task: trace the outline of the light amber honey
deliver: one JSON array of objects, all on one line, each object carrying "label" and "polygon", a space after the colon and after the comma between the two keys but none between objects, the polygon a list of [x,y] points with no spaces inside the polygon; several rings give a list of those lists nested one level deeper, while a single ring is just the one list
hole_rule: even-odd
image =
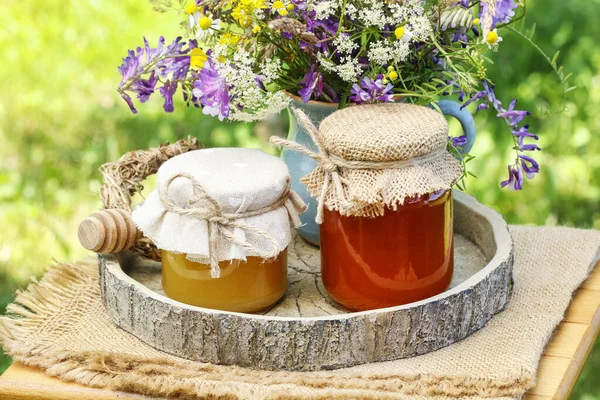
[{"label": "light amber honey", "polygon": [[170,298],[188,304],[207,308],[227,311],[251,313],[260,311],[270,307],[283,297],[287,288],[287,248],[275,259],[266,261],[258,257],[247,257],[247,261],[237,260],[219,262],[221,273],[219,278],[212,278],[210,274],[210,266],[208,265],[187,260],[185,254],[177,254],[162,250],[162,284],[164,292]]},{"label": "light amber honey", "polygon": [[338,212],[325,209],[324,220],[321,226],[321,250],[323,283],[328,293],[338,302],[350,310],[359,311],[394,306],[414,302],[439,294],[448,288],[453,275],[453,242],[452,195],[450,190],[410,200],[395,210],[387,209],[383,216],[373,218],[346,216],[341,216]]}]

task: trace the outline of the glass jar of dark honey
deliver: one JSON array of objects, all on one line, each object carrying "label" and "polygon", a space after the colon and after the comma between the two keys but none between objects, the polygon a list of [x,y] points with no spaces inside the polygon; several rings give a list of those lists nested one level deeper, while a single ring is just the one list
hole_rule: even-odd
[{"label": "glass jar of dark honey", "polygon": [[301,148],[289,142],[275,139],[276,143],[304,153],[317,161],[319,167],[301,180],[319,203],[316,219],[320,225],[321,269],[324,287],[332,298],[350,310],[359,311],[400,305],[417,301],[439,294],[448,288],[453,275],[453,228],[452,187],[463,173],[461,163],[449,150],[448,124],[442,114],[431,108],[401,103],[353,106],[337,111],[323,121],[318,129],[311,124],[307,116],[299,115],[299,121],[305,124],[315,142],[317,151]]},{"label": "glass jar of dark honey", "polygon": [[323,221],[320,228],[322,276],[324,286],[331,297],[348,309],[357,311],[387,307],[414,302],[443,292],[450,284],[453,272],[453,244],[452,193],[448,190],[408,200],[395,210],[387,208],[383,215],[375,217],[342,216],[336,211],[324,210]]}]

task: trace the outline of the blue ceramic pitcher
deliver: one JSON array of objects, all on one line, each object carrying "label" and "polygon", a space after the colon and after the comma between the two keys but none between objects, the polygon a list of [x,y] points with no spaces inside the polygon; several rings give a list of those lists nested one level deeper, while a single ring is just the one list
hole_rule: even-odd
[{"label": "blue ceramic pitcher", "polygon": [[[315,169],[317,165],[315,161],[309,157],[291,150],[284,150],[282,156],[290,171],[292,180],[291,188],[298,193],[309,207],[300,217],[303,225],[297,229],[299,235],[312,244],[319,245],[320,230],[315,220],[317,209],[317,200],[311,196],[305,185],[300,182],[301,178],[307,175]],[[474,142],[476,134],[474,119],[469,112],[461,108],[459,103],[447,100],[441,100],[437,104],[444,115],[454,116],[461,124],[468,143],[461,148],[461,153],[465,154],[469,152]],[[299,97],[292,97],[292,106],[302,110],[310,117],[314,124],[318,127],[322,120],[337,110],[337,104],[314,101],[304,103]],[[294,141],[316,152],[317,148],[307,131],[300,125],[289,108],[290,124],[287,139]]]}]

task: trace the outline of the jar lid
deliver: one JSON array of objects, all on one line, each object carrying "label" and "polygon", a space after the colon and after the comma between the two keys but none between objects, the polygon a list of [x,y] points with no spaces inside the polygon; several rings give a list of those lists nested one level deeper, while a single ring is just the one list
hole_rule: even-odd
[{"label": "jar lid", "polygon": [[448,141],[448,124],[443,115],[433,109],[412,104],[396,103],[373,104],[350,107],[337,111],[322,121],[319,127],[319,132],[323,146],[328,153],[338,156],[346,160],[353,161],[385,162],[410,159],[428,154],[446,148]]},{"label": "jar lid", "polygon": [[192,151],[172,158],[162,165],[157,174],[157,187],[138,208],[133,211],[132,217],[139,229],[161,249],[176,253],[185,253],[190,260],[211,265],[212,276],[218,276],[218,262],[255,256],[272,259],[287,247],[291,239],[290,220],[299,221],[296,214],[303,211],[304,204],[290,189],[290,177],[288,168],[280,159],[256,149],[228,148],[217,148]]},{"label": "jar lid", "polygon": [[374,217],[384,215],[386,208],[395,209],[407,199],[425,195],[442,190],[449,190],[462,174],[462,165],[448,150],[448,124],[440,113],[431,108],[401,103],[389,103],[354,106],[337,111],[325,119],[317,129],[302,111],[296,110],[299,123],[307,129],[317,145],[318,154],[295,143],[274,137],[271,142],[306,154],[317,161],[318,167],[302,179],[311,194],[319,199],[317,222],[322,222],[322,208],[326,207],[345,215]]}]

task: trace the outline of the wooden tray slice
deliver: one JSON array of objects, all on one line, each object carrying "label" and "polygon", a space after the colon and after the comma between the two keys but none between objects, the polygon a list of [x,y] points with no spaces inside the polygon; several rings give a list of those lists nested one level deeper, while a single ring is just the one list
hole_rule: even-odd
[{"label": "wooden tray slice", "polygon": [[364,312],[348,312],[327,296],[320,280],[320,257],[318,249],[296,236],[289,249],[289,289],[283,300],[261,315],[226,312],[185,305],[164,296],[161,286],[161,264],[144,260],[127,251],[115,256],[99,255],[101,291],[110,317],[119,326],[155,348],[191,360],[272,370],[313,370],[341,368],[361,364],[416,356],[430,352],[464,339],[485,325],[493,316],[504,308],[509,299],[512,287],[513,243],[506,224],[500,215],[462,192],[455,191],[455,271],[451,287],[444,293],[416,303]]}]

